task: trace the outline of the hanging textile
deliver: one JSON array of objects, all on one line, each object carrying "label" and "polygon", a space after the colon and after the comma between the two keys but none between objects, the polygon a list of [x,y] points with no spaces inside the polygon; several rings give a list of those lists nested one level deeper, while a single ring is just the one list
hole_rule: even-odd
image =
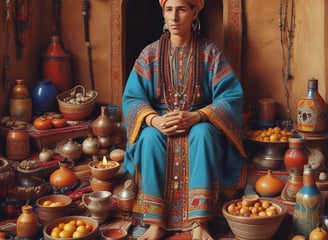
[{"label": "hanging textile", "polygon": [[15,21],[16,35],[16,56],[19,60],[22,56],[22,52],[25,46],[29,40],[31,36],[32,10],[31,0],[17,0],[16,5]]},{"label": "hanging textile", "polygon": [[223,14],[224,36],[224,43],[225,55],[232,66],[234,71],[240,80],[241,78],[241,68],[242,36],[243,32],[242,15],[242,0],[223,0]]},{"label": "hanging textile", "polygon": [[9,75],[9,57],[8,53],[9,37],[9,24],[11,16],[11,0],[6,0],[3,9],[3,16],[4,28],[3,26],[4,32],[4,44],[3,52],[1,69],[2,85],[4,91],[8,90],[9,88],[9,84],[10,80]]}]

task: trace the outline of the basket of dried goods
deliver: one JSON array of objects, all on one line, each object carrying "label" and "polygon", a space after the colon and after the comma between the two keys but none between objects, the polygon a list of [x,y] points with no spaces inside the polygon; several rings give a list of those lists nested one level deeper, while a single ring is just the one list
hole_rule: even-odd
[{"label": "basket of dried goods", "polygon": [[57,94],[57,99],[60,111],[64,118],[68,120],[72,120],[76,121],[85,119],[93,112],[98,94],[95,90],[86,90],[82,85],[78,85],[73,88],[58,95]]}]

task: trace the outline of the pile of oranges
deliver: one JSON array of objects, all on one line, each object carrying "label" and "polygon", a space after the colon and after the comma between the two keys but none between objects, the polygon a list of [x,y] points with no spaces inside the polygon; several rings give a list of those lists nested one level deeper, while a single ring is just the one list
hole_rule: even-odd
[{"label": "pile of oranges", "polygon": [[256,141],[273,142],[288,142],[288,138],[293,134],[292,132],[281,128],[277,126],[278,127],[273,127],[265,129],[257,130],[250,130],[246,132],[246,136],[251,139]]},{"label": "pile of oranges", "polygon": [[249,202],[242,200],[236,202],[230,203],[227,207],[227,212],[233,215],[239,216],[250,217],[264,217],[275,216],[279,214],[280,212],[279,208],[278,208],[269,201],[260,199],[250,204],[248,204]]},{"label": "pile of oranges", "polygon": [[59,223],[58,225],[51,229],[51,231],[50,236],[54,238],[79,238],[84,236],[93,231],[93,226],[80,219],[76,219],[78,220],[71,220],[68,222],[64,223]]}]

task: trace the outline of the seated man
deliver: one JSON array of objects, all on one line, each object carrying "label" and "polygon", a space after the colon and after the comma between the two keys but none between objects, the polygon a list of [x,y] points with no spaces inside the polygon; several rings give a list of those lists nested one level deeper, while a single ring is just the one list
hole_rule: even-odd
[{"label": "seated man", "polygon": [[246,155],[242,147],[241,124],[241,116],[243,100],[243,92],[239,81],[218,47],[209,42],[200,35],[198,15],[204,4],[204,0],[159,0],[165,22],[162,35],[159,40],[145,47],[136,61],[128,79],[123,96],[123,111],[128,140],[124,162],[124,170],[136,178],[137,196],[133,211],[140,214],[143,223],[151,226],[139,239],[161,239],[166,231],[175,230],[183,231],[192,230],[192,239],[213,239],[207,227],[207,222],[213,218],[219,198],[219,189],[238,185],[245,182],[246,175],[243,169]]}]

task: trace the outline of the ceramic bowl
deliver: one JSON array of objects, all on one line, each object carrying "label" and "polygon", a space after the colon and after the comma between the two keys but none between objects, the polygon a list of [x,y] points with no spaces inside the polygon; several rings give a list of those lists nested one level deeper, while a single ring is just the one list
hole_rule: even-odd
[{"label": "ceramic bowl", "polygon": [[58,218],[44,226],[43,230],[43,234],[44,240],[59,240],[64,238],[62,238],[52,237],[51,235],[51,231],[61,223],[67,223],[73,220],[75,221],[79,220],[83,220],[84,223],[87,224],[92,228],[91,232],[90,232],[83,236],[74,238],[65,238],[67,240],[92,240],[99,239],[99,226],[98,222],[89,217],[83,216],[67,216],[69,217]]},{"label": "ceramic bowl", "polygon": [[71,207],[72,199],[68,196],[59,194],[56,194],[52,195],[48,195],[37,199],[36,203],[38,208],[38,212],[37,212],[39,219],[42,224],[46,224],[55,219],[62,217],[69,216],[71,212]]},{"label": "ceramic bowl", "polygon": [[266,216],[262,217],[260,216],[254,217],[240,216],[234,215],[228,212],[228,206],[232,203],[236,203],[242,201],[241,199],[235,200],[230,201],[225,203],[222,209],[223,216],[225,217],[231,230],[235,236],[236,239],[251,240],[255,240],[272,239],[273,235],[276,233],[279,228],[281,223],[285,217],[287,213],[288,207],[282,203],[272,199],[268,198],[260,198],[260,200],[265,200],[269,202],[278,209],[278,214],[273,216]]},{"label": "ceramic bowl", "polygon": [[99,167],[101,163],[102,165],[102,161],[92,161],[88,164],[92,175],[95,178],[100,180],[107,181],[114,177],[116,175],[120,168],[120,163],[117,163],[119,162],[109,160],[106,168]]},{"label": "ceramic bowl", "polygon": [[127,239],[127,235],[128,235],[126,230],[122,228],[108,228],[101,232],[101,236],[103,240],[123,240]]},{"label": "ceramic bowl", "polygon": [[112,191],[115,184],[115,182],[114,180],[110,180],[106,181],[100,180],[94,177],[90,177],[89,182],[91,187],[94,192],[99,191]]}]

